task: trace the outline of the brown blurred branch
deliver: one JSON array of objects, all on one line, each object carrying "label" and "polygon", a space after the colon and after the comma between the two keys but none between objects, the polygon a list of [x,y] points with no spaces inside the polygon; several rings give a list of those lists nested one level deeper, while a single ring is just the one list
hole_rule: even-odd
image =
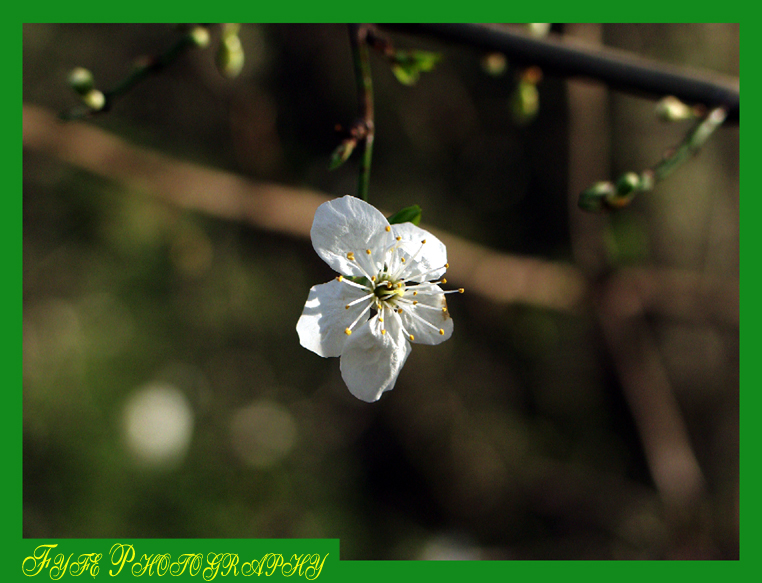
[{"label": "brown blurred branch", "polygon": [[[203,212],[227,220],[244,222],[257,228],[307,239],[316,207],[332,197],[323,193],[268,183],[252,182],[234,174],[185,162],[129,144],[120,138],[85,123],[62,123],[48,110],[31,105],[23,105],[23,144],[25,149],[55,157],[71,165],[139,190],[185,209]],[[572,264],[517,256],[497,252],[465,240],[455,235],[427,227],[447,245],[450,262],[449,279],[468,287],[470,292],[496,303],[523,303],[547,309],[568,311],[580,308],[589,291],[589,285],[580,270]],[[695,274],[655,271],[644,268],[619,271],[614,277],[614,282],[622,278],[633,283],[643,294],[642,309],[692,321],[719,321],[724,325],[737,326],[738,281],[708,281]]]},{"label": "brown blurred branch", "polygon": [[599,311],[599,318],[604,335],[618,372],[623,391],[639,431],[645,454],[654,482],[667,508],[678,512],[696,508],[696,503],[703,497],[705,482],[690,441],[685,423],[657,346],[645,321],[638,316],[642,311],[637,290],[627,283],[619,282],[617,287],[605,289]]}]

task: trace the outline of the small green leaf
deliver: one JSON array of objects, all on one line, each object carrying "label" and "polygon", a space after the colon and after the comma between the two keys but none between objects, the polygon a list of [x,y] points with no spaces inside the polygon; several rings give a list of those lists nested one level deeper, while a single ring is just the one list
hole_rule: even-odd
[{"label": "small green leaf", "polygon": [[431,71],[441,58],[441,54],[427,51],[405,51],[399,50],[394,53],[391,58],[391,68],[393,73],[402,84],[408,85],[412,85],[416,83],[420,77],[421,72],[426,72]]},{"label": "small green leaf", "polygon": [[334,170],[343,164],[351,155],[357,143],[355,139],[351,138],[341,142],[332,154],[329,166],[329,170]]},{"label": "small green leaf", "polygon": [[396,224],[408,222],[412,223],[415,225],[419,225],[421,220],[422,210],[419,205],[413,205],[402,209],[388,218],[388,222],[391,224]]}]

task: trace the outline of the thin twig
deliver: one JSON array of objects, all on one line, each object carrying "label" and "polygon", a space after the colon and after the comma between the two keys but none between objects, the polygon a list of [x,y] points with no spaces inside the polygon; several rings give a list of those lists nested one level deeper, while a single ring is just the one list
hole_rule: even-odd
[{"label": "thin twig", "polygon": [[597,182],[579,195],[578,205],[581,209],[594,212],[619,209],[630,204],[636,194],[653,190],[657,183],[665,179],[675,170],[696,154],[714,132],[725,121],[727,112],[722,106],[711,110],[689,131],[679,145],[668,150],[657,164],[639,173],[629,172],[622,175],[616,182],[606,181]]},{"label": "thin twig", "polygon": [[64,120],[74,120],[109,111],[117,99],[126,94],[135,86],[149,76],[161,71],[170,65],[189,49],[203,47],[208,41],[208,33],[204,27],[198,26],[183,33],[177,41],[161,55],[141,57],[127,76],[111,90],[103,92],[104,99],[103,106],[98,109],[94,109],[85,105],[79,105],[61,113],[59,117]]},{"label": "thin twig", "polygon": [[361,159],[358,183],[358,197],[367,202],[368,195],[374,136],[374,112],[372,80],[368,47],[366,42],[368,32],[367,25],[357,24],[349,24],[349,33],[353,56],[359,108],[359,126],[358,131]]}]

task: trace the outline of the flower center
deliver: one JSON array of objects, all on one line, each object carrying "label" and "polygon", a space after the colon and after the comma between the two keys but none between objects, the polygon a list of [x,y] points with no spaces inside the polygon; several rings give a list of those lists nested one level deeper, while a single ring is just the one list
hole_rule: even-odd
[{"label": "flower center", "polygon": [[[416,260],[426,244],[426,239],[423,239],[417,251],[406,259],[401,250],[401,237],[397,236],[393,245],[382,252],[383,258],[381,264],[374,262],[370,265],[364,261],[358,261],[357,255],[371,257],[375,253],[370,249],[366,249],[364,253],[347,252],[346,258],[358,265],[364,277],[347,279],[340,275],[337,280],[362,290],[367,293],[345,305],[347,310],[358,304],[365,304],[362,310],[345,330],[346,335],[350,335],[355,327],[373,309],[378,315],[382,335],[386,333],[385,318],[387,309],[403,315],[403,308],[408,317],[443,334],[444,330],[436,327],[424,318],[417,314],[417,310],[438,310],[447,315],[447,310],[444,295],[450,293],[463,293],[463,289],[444,291],[434,286],[447,283],[445,277],[438,281],[428,281],[434,273],[440,273],[449,267],[448,263],[436,268],[415,272]],[[419,302],[420,296],[442,296],[442,305],[438,306]],[[405,330],[403,325],[402,329],[409,340],[414,341],[414,336]],[[390,227],[386,227],[386,232],[391,231]]]}]

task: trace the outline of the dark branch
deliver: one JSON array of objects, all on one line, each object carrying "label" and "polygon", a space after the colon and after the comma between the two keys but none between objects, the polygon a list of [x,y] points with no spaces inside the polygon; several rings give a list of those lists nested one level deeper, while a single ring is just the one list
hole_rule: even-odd
[{"label": "dark branch", "polygon": [[740,107],[740,92],[738,80],[714,73],[699,72],[655,62],[610,48],[591,47],[557,37],[535,38],[523,33],[497,25],[473,24],[397,24],[384,26],[404,33],[429,35],[443,41],[464,44],[483,50],[503,52],[512,62],[523,65],[538,65],[547,74],[566,77],[581,76],[601,81],[614,89],[659,98],[672,95],[689,104],[701,104],[709,108],[723,106],[728,113],[727,121],[738,124]]}]

